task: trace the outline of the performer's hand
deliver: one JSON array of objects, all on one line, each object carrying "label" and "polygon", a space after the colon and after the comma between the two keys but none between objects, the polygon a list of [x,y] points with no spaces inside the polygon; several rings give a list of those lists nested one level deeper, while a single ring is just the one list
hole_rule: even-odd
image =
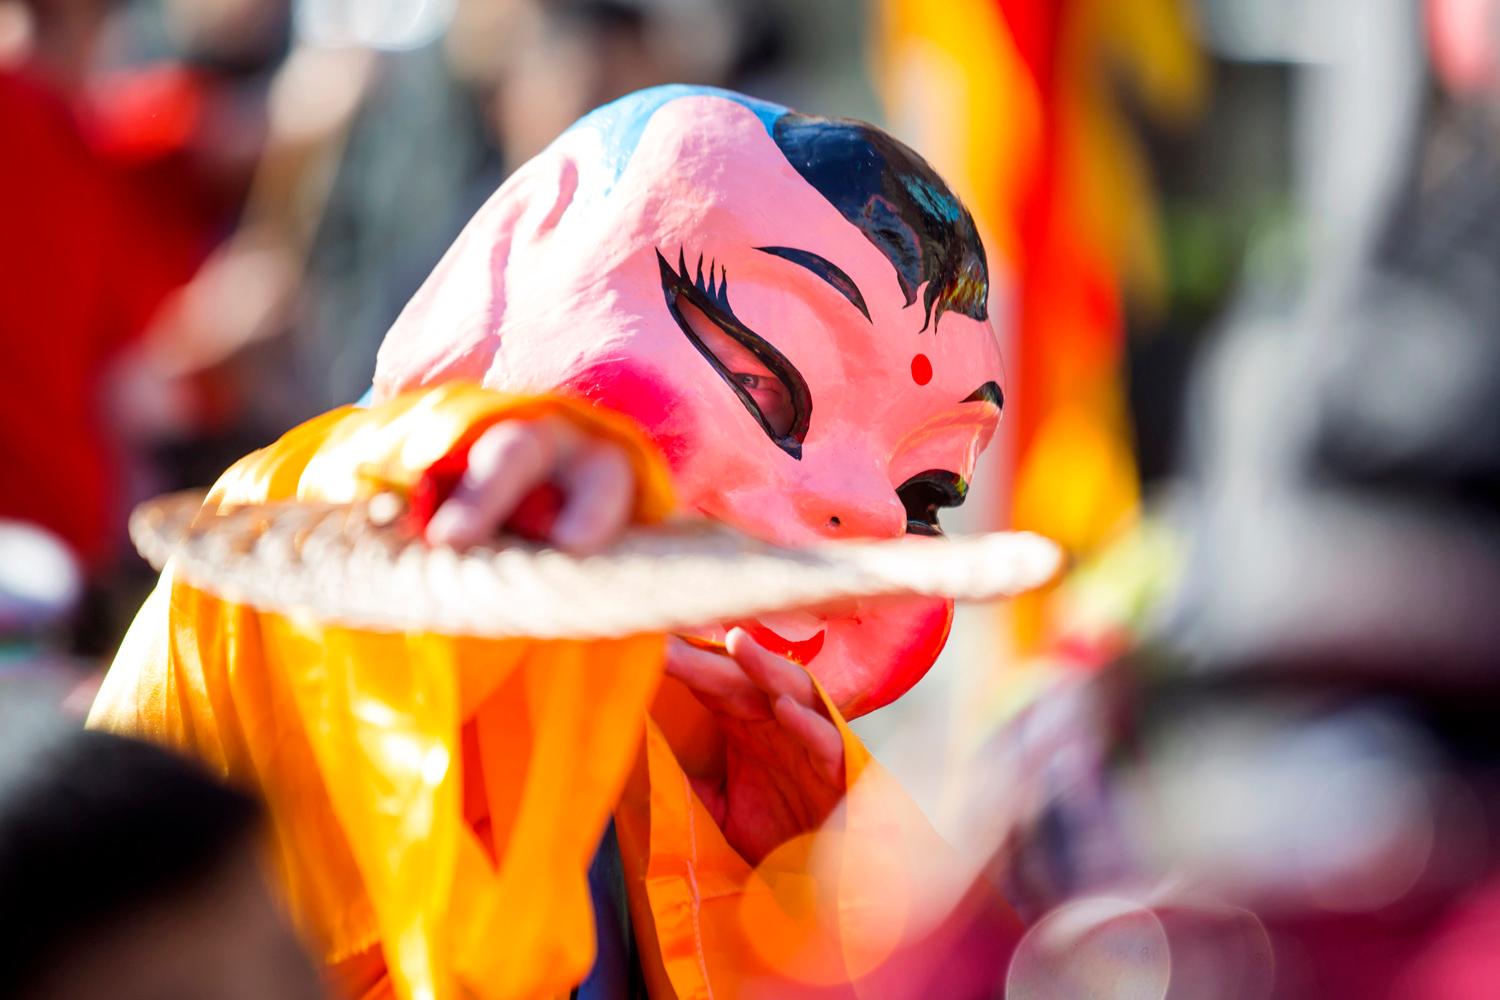
[{"label": "performer's hand", "polygon": [[676,637],[670,640],[666,672],[687,686],[714,717],[725,737],[725,772],[715,780],[696,782],[695,787],[732,845],[752,863],[790,838],[818,827],[845,793],[843,737],[825,713],[808,674],[799,666],[765,649],[743,630],[735,628],[726,637],[728,656],[696,647]]},{"label": "performer's hand", "polygon": [[564,417],[548,417],[534,420],[501,422],[485,431],[469,450],[466,470],[449,496],[436,510],[425,528],[428,541],[461,548],[495,536],[533,491],[551,484],[561,489],[563,505],[544,532],[546,541],[576,552],[594,551],[615,539],[628,523],[634,494],[634,472],[624,449],[607,439],[590,436]]}]

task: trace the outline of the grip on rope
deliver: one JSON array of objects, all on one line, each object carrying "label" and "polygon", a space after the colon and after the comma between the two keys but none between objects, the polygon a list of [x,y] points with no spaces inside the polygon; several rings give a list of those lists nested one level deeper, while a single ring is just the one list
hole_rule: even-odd
[{"label": "grip on rope", "polygon": [[[410,520],[414,531],[422,533],[439,507],[453,494],[468,467],[469,452],[473,442],[469,441],[461,444],[428,467],[412,489],[408,499]],[[565,498],[561,489],[549,482],[537,486],[524,496],[502,528],[502,532],[535,542],[545,542],[549,537]]]}]

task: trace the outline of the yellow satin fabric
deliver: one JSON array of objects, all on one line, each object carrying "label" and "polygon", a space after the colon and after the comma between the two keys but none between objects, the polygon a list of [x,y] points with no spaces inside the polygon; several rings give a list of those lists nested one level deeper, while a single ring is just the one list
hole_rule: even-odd
[{"label": "yellow satin fabric", "polygon": [[[170,567],[132,625],[91,714],[90,725],[151,739],[197,756],[222,775],[259,793],[269,805],[269,852],[290,912],[327,961],[360,969],[374,993],[424,1000],[548,996],[565,992],[585,975],[593,959],[595,933],[584,873],[641,743],[642,720],[661,676],[663,648],[659,635],[606,642],[481,641],[426,634],[376,635],[229,604],[172,579]],[[345,408],[312,420],[233,466],[213,489],[210,502],[250,502],[289,498],[349,500],[390,484],[410,485],[435,461],[497,420],[562,414],[625,445],[639,477],[634,516],[647,523],[664,517],[672,503],[667,470],[654,451],[625,420],[567,400],[515,398],[468,385],[452,384],[407,395],[367,410]]]}]

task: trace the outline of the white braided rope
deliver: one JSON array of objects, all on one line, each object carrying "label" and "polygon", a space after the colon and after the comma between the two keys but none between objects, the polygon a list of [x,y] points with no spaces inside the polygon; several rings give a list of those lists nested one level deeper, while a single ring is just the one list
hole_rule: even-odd
[{"label": "white braided rope", "polygon": [[1062,566],[1061,552],[1053,542],[1030,533],[1001,533],[945,539],[907,538],[893,541],[830,543],[796,551],[760,543],[722,525],[695,521],[631,530],[607,552],[584,557],[513,540],[461,551],[429,546],[400,524],[391,495],[351,505],[291,502],[217,510],[202,505],[202,493],[161,496],[138,507],[130,520],[131,538],[144,557],[160,570],[170,560],[179,579],[221,597],[270,611],[303,613],[333,624],[378,631],[419,631],[488,637],[601,638],[677,630],[791,610],[825,608],[850,599],[902,595],[942,596],[971,601],[1014,596],[1050,582]]}]

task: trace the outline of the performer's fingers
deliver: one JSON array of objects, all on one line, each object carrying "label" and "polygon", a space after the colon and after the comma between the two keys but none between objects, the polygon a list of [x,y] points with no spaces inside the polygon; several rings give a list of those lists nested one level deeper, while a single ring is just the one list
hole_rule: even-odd
[{"label": "performer's fingers", "polygon": [[726,637],[726,648],[753,681],[774,700],[781,695],[787,695],[803,706],[811,708],[816,705],[816,694],[811,680],[805,670],[781,656],[766,649],[744,629],[736,627],[730,630]]},{"label": "performer's fingers", "polygon": [[578,552],[595,551],[618,536],[629,520],[634,492],[634,474],[629,459],[622,449],[606,441],[594,441],[583,447],[556,471],[556,479],[566,495],[565,504],[554,525],[551,540],[561,547]]},{"label": "performer's fingers", "polygon": [[555,460],[557,444],[552,430],[540,421],[515,421],[497,424],[481,434],[469,451],[467,468],[453,492],[434,514],[427,527],[427,537],[431,542],[459,547],[475,544],[492,536],[525,495],[545,480]]},{"label": "performer's fingers", "polygon": [[666,661],[666,674],[680,681],[710,708],[723,711],[738,718],[767,718],[769,712],[765,697],[734,659],[724,655],[695,647],[676,637],[668,639],[668,653]]},{"label": "performer's fingers", "polygon": [[816,771],[826,781],[836,784],[844,780],[844,753],[842,736],[832,721],[813,709],[797,703],[790,695],[782,695],[774,701],[773,712],[784,730],[804,746]]}]

